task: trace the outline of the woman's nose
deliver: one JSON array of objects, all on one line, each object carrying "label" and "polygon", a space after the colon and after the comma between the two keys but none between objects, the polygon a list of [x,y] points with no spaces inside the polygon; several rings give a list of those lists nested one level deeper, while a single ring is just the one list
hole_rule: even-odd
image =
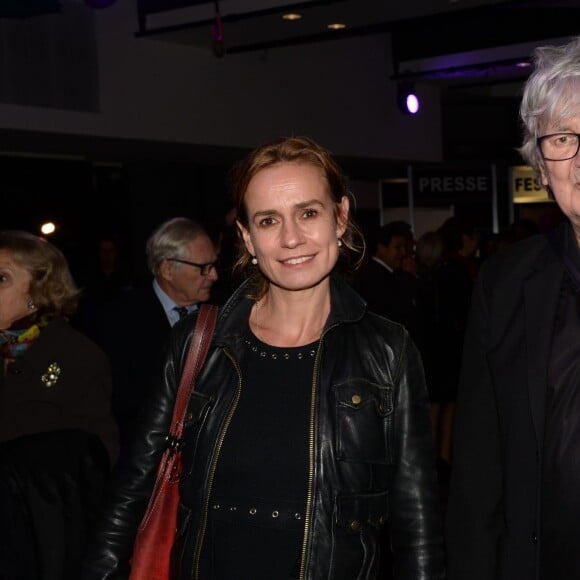
[{"label": "woman's nose", "polygon": [[281,232],[281,241],[282,245],[289,247],[294,247],[300,243],[302,239],[302,233],[300,228],[298,224],[294,221],[286,221],[283,225]]}]

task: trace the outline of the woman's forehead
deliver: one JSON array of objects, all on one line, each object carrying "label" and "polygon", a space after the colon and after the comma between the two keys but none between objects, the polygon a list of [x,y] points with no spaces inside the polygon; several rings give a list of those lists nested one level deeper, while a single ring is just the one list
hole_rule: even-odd
[{"label": "woman's forehead", "polygon": [[262,201],[278,204],[299,203],[308,198],[326,200],[330,197],[328,183],[322,169],[310,164],[280,163],[261,170],[250,180],[246,193],[246,201],[252,204]]}]

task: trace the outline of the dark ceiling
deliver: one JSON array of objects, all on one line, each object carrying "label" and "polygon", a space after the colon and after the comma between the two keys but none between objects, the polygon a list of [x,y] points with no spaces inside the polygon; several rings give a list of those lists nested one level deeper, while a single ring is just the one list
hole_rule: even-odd
[{"label": "dark ceiling", "polygon": [[[354,39],[369,35],[384,34],[390,36],[393,59],[393,79],[439,84],[442,96],[443,160],[462,160],[499,158],[518,163],[520,159],[515,150],[519,139],[517,110],[522,82],[530,70],[519,65],[528,61],[534,46],[546,42],[563,42],[578,33],[580,20],[580,0],[215,0],[137,0],[137,17],[134,34],[139,38],[194,45],[206,49],[217,58],[234,58],[238,54],[302,45],[316,51],[319,44],[336,39]],[[76,145],[74,149],[96,158],[127,160],[128,151],[133,151],[136,158],[155,158],[162,153],[172,158],[203,158],[228,163],[241,152],[230,148],[194,148],[168,144],[124,142],[117,147],[109,140],[92,138]],[[57,10],[63,0],[7,0],[0,8],[0,17],[31,15],[17,12],[20,6],[39,14]],[[353,160],[344,160],[354,174],[386,175],[385,160]],[[34,146],[42,142],[56,153],[70,149],[67,136],[40,136]],[[88,6],[112,4],[115,0],[84,0]],[[284,20],[282,16],[289,13],[302,15],[299,20]],[[345,28],[337,30],[327,29],[330,23],[343,23]]]},{"label": "dark ceiling", "polygon": [[[393,80],[437,84],[442,92],[443,160],[501,159],[516,164],[522,162],[516,150],[520,137],[517,112],[522,84],[529,73],[530,56],[535,46],[544,43],[562,43],[578,33],[580,20],[580,0],[302,0],[221,0],[212,2],[195,0],[138,0],[139,25],[136,33],[138,37],[195,45],[214,52],[216,58],[233,58],[238,54],[302,45],[315,50],[318,44],[336,39],[354,39],[367,35],[385,34],[390,36],[393,61]],[[360,172],[375,173],[372,161],[366,160]],[[298,20],[284,20],[283,15],[290,13],[302,15]],[[327,28],[330,23],[342,23],[346,26],[339,30]],[[386,172],[382,162],[376,172]]]},{"label": "dark ceiling", "polygon": [[[137,36],[153,36],[157,39],[206,47],[221,56],[299,45],[314,44],[340,38],[354,38],[366,35],[386,33],[391,34],[394,77],[427,79],[448,84],[463,80],[480,78],[484,82],[525,77],[525,69],[514,66],[528,57],[533,46],[543,41],[565,38],[578,33],[580,18],[580,0],[408,0],[404,2],[385,0],[306,0],[299,2],[288,0],[220,0],[211,2],[196,0],[138,0],[139,24]],[[291,13],[301,15],[299,20],[285,20],[282,15]],[[343,23],[345,27],[337,30],[327,28],[332,23]]]}]

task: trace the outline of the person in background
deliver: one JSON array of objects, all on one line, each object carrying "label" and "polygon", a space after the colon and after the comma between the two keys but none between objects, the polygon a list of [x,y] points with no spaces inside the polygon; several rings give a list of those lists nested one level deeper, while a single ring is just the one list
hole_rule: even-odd
[{"label": "person in background", "polygon": [[528,218],[520,218],[511,223],[507,231],[508,243],[514,243],[530,236],[540,233],[540,228],[536,222]]},{"label": "person in background", "polygon": [[443,254],[444,244],[441,235],[436,231],[428,231],[421,235],[417,243],[418,284],[417,297],[418,315],[422,329],[422,339],[418,346],[421,353],[426,375],[426,382],[431,404],[431,412],[435,446],[437,457],[445,458],[449,462],[449,455],[445,456],[442,439],[446,438],[450,440],[450,431],[442,438],[442,408],[446,401],[450,385],[447,370],[449,366],[448,357],[448,346],[445,339],[445,332],[442,327],[447,323],[442,318],[441,307],[441,286],[440,273],[443,262]]},{"label": "person in background", "polygon": [[[444,260],[450,271],[452,270],[458,281],[464,271],[468,274],[469,278],[473,281],[477,274],[479,263],[478,259],[479,245],[479,237],[475,225],[471,219],[463,216],[451,216],[444,221],[437,231],[442,237],[444,244]],[[470,295],[471,289],[466,294]]]},{"label": "person in background", "polygon": [[214,233],[211,238],[219,249],[219,256],[220,268],[219,277],[212,289],[212,303],[220,306],[224,304],[240,282],[235,280],[233,269],[236,257],[237,229],[236,223],[237,215],[236,209],[232,207],[225,214],[222,221],[214,225]]},{"label": "person in background", "polygon": [[4,230],[0,232],[0,577],[13,580],[58,578],[64,580],[79,580],[81,556],[110,471],[118,455],[118,431],[111,412],[111,369],[105,353],[94,343],[70,326],[67,319],[74,314],[78,303],[78,292],[63,253],[46,240],[24,231]]},{"label": "person in background", "polygon": [[132,285],[131,277],[129,269],[125,263],[121,243],[116,235],[106,234],[99,237],[96,242],[96,249],[95,262],[92,269],[87,272],[84,285],[86,292],[94,296],[98,302],[108,302],[114,299],[121,293],[128,291]]},{"label": "person in background", "polygon": [[457,408],[447,522],[448,580],[513,580],[517,579],[566,580],[580,577],[580,472],[578,460],[580,453],[580,322],[578,314],[580,288],[580,36],[561,46],[543,46],[535,48],[532,72],[524,86],[520,112],[523,129],[522,157],[534,170],[539,181],[550,191],[567,220],[548,233],[528,236],[486,259],[479,270],[466,334]]},{"label": "person in background", "polygon": [[130,435],[133,424],[155,371],[162,362],[164,347],[172,326],[181,318],[196,310],[199,303],[209,301],[213,284],[218,280],[218,257],[215,245],[201,224],[185,217],[174,217],[159,224],[146,243],[147,264],[152,276],[152,280],[125,293],[103,310],[96,326],[96,340],[105,349],[111,360],[113,372],[113,410],[120,429],[121,441],[123,446]]},{"label": "person in background", "polygon": [[400,271],[404,274],[412,277],[416,277],[417,273],[416,250],[416,239],[412,228],[410,224],[403,220],[398,220],[393,223],[399,224],[403,231],[406,231],[405,238],[406,236],[406,248],[405,253],[401,262],[401,266]]},{"label": "person in background", "polygon": [[103,308],[131,289],[133,285],[131,274],[129,269],[125,263],[121,243],[117,236],[110,234],[102,234],[95,242],[94,261],[88,264],[88,270],[80,274],[77,280],[81,288],[81,292],[79,306],[75,315],[71,321],[74,326],[89,337],[93,337],[95,333],[95,326],[98,322]]},{"label": "person in background", "polygon": [[[474,281],[478,266],[476,255],[479,243],[479,238],[472,220],[462,216],[451,216],[435,231],[443,243],[442,256],[434,271],[437,291],[436,314],[437,326],[436,343],[427,344],[427,350],[431,351],[435,349],[439,353],[436,357],[438,372],[430,372],[431,378],[428,382],[432,403],[438,403],[432,410],[437,409],[435,415],[437,432],[436,447],[439,459],[448,466],[452,463],[453,457],[452,448],[454,420],[464,337]],[[420,336],[419,343],[424,345],[430,340]],[[422,329],[422,331],[433,334],[433,328]],[[429,365],[430,371],[434,371],[434,365]]]},{"label": "person in background", "polygon": [[439,480],[441,495],[442,513],[445,513],[451,460],[452,422],[455,403],[457,378],[454,369],[459,363],[449,359],[451,355],[449,342],[453,343],[455,332],[454,318],[446,316],[446,297],[442,296],[445,286],[442,274],[444,243],[440,234],[436,231],[427,231],[419,237],[416,248],[417,264],[417,284],[416,301],[419,323],[421,328],[420,339],[417,343],[425,370],[427,390],[429,395],[435,452],[437,460]]},{"label": "person in background", "polygon": [[[277,140],[257,148],[233,169],[232,188],[242,243],[236,266],[246,272],[246,279],[221,309],[213,341],[190,401],[190,416],[184,436],[184,464],[180,486],[181,500],[172,579],[264,580],[377,578],[381,561],[391,550],[395,580],[432,580],[444,578],[442,537],[428,403],[420,357],[405,328],[368,311],[365,303],[342,278],[343,267],[361,258],[362,236],[350,216],[345,179],[330,153],[308,138],[297,137]],[[84,580],[126,577],[136,531],[151,493],[170,422],[185,349],[191,337],[195,316],[175,326],[162,377],[146,407],[135,446],[117,464],[116,476],[84,568]],[[390,526],[392,544],[381,544],[381,529]]]},{"label": "person in background", "polygon": [[370,310],[404,325],[411,334],[414,340],[417,340],[419,329],[415,301],[415,275],[402,271],[404,258],[408,252],[413,240],[410,225],[403,221],[397,220],[388,223],[380,227],[375,236],[375,247],[371,257],[365,261],[355,274],[353,284],[355,289],[367,303]]}]

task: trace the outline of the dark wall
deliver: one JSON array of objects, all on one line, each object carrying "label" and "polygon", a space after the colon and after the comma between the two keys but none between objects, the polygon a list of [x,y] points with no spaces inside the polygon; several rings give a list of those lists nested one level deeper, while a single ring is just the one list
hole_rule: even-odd
[{"label": "dark wall", "polygon": [[521,141],[521,130],[518,114],[520,97],[501,97],[487,98],[480,95],[469,96],[467,89],[455,96],[452,90],[442,96],[442,131],[443,155],[446,162],[483,160],[490,161],[500,160],[509,165],[523,164],[517,150]]},{"label": "dark wall", "polygon": [[0,229],[17,228],[40,234],[40,224],[49,220],[57,223],[57,231],[49,238],[66,253],[75,276],[82,279],[86,270],[91,266],[96,239],[104,235],[112,235],[119,240],[136,278],[147,276],[144,251],[146,239],[155,227],[165,219],[181,215],[212,224],[220,222],[228,207],[225,184],[228,165],[209,165],[186,162],[168,162],[134,161],[126,164],[94,165],[88,162],[74,160],[1,157],[0,162]]}]

